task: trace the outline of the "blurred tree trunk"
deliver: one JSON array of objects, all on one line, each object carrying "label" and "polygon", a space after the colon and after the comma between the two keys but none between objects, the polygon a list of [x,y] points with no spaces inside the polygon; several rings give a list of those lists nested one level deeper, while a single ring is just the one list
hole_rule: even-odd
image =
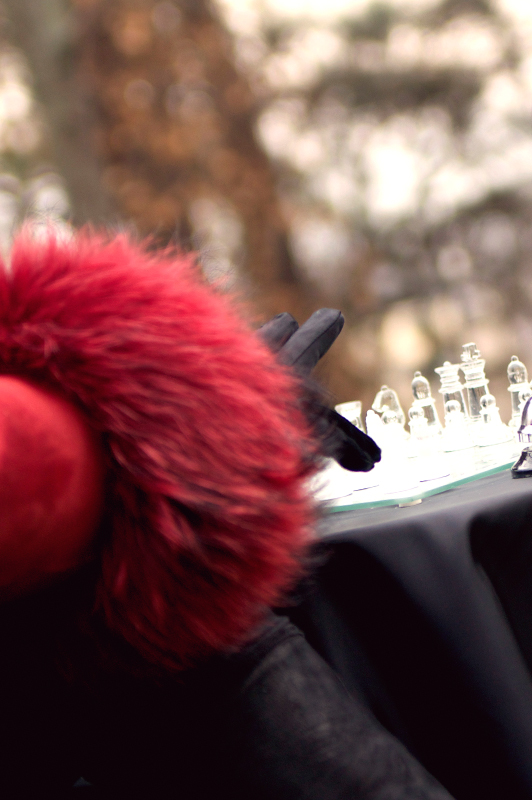
[{"label": "blurred tree trunk", "polygon": [[177,238],[187,243],[193,227],[193,204],[199,200],[226,201],[241,221],[243,232],[241,274],[252,293],[258,295],[265,315],[284,307],[301,317],[316,306],[317,298],[297,273],[288,244],[287,225],[280,208],[272,165],[253,136],[257,102],[246,80],[235,68],[231,40],[212,4],[206,0],[184,1],[173,3],[150,0],[95,0],[77,4],[83,33],[80,37],[84,74],[89,76],[98,107],[99,143],[106,166],[104,180],[127,218],[134,221],[141,234],[155,234],[161,243]]},{"label": "blurred tree trunk", "polygon": [[[239,274],[244,291],[253,300],[262,319],[286,309],[301,321],[321,305],[319,295],[298,271],[290,252],[287,222],[283,215],[276,189],[276,174],[253,134],[258,103],[246,79],[235,66],[231,39],[210,0],[69,0],[3,0],[13,41],[23,49],[33,71],[36,92],[48,119],[54,159],[70,193],[74,223],[96,222],[132,221],[141,235],[153,235],[160,245],[172,241],[193,246],[193,212],[196,201],[227,202],[240,220],[243,236]],[[341,368],[342,346],[340,342],[320,367],[325,372],[343,384]]]},{"label": "blurred tree trunk", "polygon": [[76,30],[67,0],[2,0],[8,16],[7,34],[22,50],[31,66],[37,98],[44,108],[51,134],[50,141],[53,159],[67,186],[71,202],[73,221],[78,225],[90,221],[101,223],[112,220],[115,213],[110,198],[101,185],[101,164],[93,144],[94,115],[90,96],[79,75]]}]

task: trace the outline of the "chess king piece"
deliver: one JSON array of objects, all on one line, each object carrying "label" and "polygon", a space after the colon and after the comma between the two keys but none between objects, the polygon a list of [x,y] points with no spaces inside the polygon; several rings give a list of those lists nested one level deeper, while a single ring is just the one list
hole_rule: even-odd
[{"label": "chess king piece", "polygon": [[480,353],[474,342],[463,345],[463,351],[461,355],[461,369],[464,374],[470,418],[473,423],[480,422],[482,418],[481,398],[485,395],[489,394],[488,385],[484,370],[485,360],[481,358]]},{"label": "chess king piece", "polygon": [[521,423],[518,430],[518,438],[521,443],[525,445],[520,456],[511,469],[512,478],[532,477],[532,395],[526,401],[522,410]]},{"label": "chess king piece", "polygon": [[[421,409],[429,427],[435,429],[439,432],[441,429],[441,424],[438,415],[434,399],[431,394],[431,390],[428,380],[422,375],[420,371],[415,371],[412,383],[412,390],[414,398],[414,402],[411,410],[415,407]],[[411,421],[412,417],[409,411]]]},{"label": "chess king piece", "polygon": [[444,409],[446,409],[448,403],[452,401],[458,403],[458,410],[466,419],[468,416],[463,391],[463,386],[460,381],[459,376],[460,364],[452,364],[448,361],[445,361],[442,367],[436,368],[435,372],[440,376],[441,386],[439,390],[443,397],[443,401]]},{"label": "chess king piece", "polygon": [[372,405],[372,409],[382,417],[385,411],[389,410],[395,414],[397,420],[404,429],[405,422],[405,415],[399,401],[397,393],[392,389],[385,385],[383,385],[377,394]]},{"label": "chess king piece", "polygon": [[517,356],[513,355],[507,368],[507,372],[509,383],[508,389],[511,397],[511,418],[509,424],[511,428],[516,429],[520,426],[522,413],[522,403],[521,392],[530,388],[526,366],[519,360]]}]

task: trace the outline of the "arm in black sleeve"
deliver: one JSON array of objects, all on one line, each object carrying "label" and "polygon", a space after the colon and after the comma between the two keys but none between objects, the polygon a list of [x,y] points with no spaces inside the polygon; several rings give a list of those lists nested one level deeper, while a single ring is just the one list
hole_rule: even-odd
[{"label": "arm in black sleeve", "polygon": [[334,673],[307,643],[297,629],[281,618],[252,645],[236,656],[247,675],[230,708],[227,728],[230,732],[230,774],[236,777],[238,787],[234,792],[235,799],[276,800],[452,800],[447,791],[432,778],[399,741],[386,731],[360,702],[348,694]]}]

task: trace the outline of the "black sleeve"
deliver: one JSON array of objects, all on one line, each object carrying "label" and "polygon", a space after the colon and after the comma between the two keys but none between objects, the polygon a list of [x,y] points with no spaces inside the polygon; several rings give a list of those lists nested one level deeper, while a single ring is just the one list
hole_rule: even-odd
[{"label": "black sleeve", "polygon": [[284,619],[280,619],[238,657],[247,675],[230,707],[227,726],[232,764],[226,764],[238,783],[233,792],[234,797],[258,800],[451,800],[450,795],[424,769],[396,739],[383,728],[363,705],[348,694],[335,674],[307,643],[300,632]]}]

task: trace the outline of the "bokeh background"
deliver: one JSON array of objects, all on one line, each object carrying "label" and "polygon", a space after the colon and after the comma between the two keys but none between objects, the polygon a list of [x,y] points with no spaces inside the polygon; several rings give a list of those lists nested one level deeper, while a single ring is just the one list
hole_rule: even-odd
[{"label": "bokeh background", "polygon": [[360,398],[367,410],[382,382],[394,387],[407,407],[414,369],[423,371],[436,393],[439,383],[433,370],[445,360],[458,361],[462,343],[475,340],[487,362],[487,373],[504,419],[510,414],[505,367],[514,352],[532,369],[532,2],[526,0],[64,0],[2,0],[0,48],[0,247],[7,258],[13,229],[27,216],[65,228],[89,222],[151,235],[157,244],[176,242],[186,249],[199,249],[207,277],[237,288],[255,305],[257,323],[284,309],[302,320],[322,304],[342,308],[347,326],[320,370],[336,402]]}]

